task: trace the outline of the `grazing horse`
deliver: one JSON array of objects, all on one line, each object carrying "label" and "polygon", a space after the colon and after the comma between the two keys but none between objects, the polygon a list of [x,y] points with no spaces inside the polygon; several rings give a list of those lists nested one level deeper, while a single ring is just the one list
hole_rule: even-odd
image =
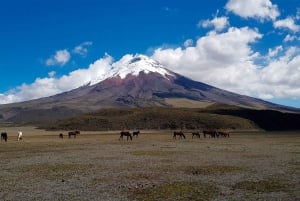
[{"label": "grazing horse", "polygon": [[8,137],[6,132],[2,132],[1,135],[1,142],[3,139],[6,143],[8,138]]},{"label": "grazing horse", "polygon": [[194,136],[198,136],[196,137],[200,138],[200,133],[198,132],[192,132],[192,140]]},{"label": "grazing horse", "polygon": [[223,137],[229,137],[229,131],[219,131],[218,134]]},{"label": "grazing horse", "polygon": [[75,139],[76,137],[76,136],[80,134],[80,131],[78,130],[74,130],[76,131],[72,131],[68,132],[68,135],[70,139],[72,135],[73,136],[74,136]]},{"label": "grazing horse", "polygon": [[18,131],[18,136],[17,140],[19,141],[23,139],[23,135],[22,131]]},{"label": "grazing horse", "polygon": [[63,133],[60,133],[59,136],[59,138],[63,138]]},{"label": "grazing horse", "polygon": [[132,136],[130,132],[128,131],[122,131],[120,132],[120,136],[119,140],[122,139],[123,141],[123,136],[127,136],[127,142],[129,138],[131,140],[132,140]]},{"label": "grazing horse", "polygon": [[139,129],[138,131],[133,131],[133,137],[136,136],[137,138],[140,133]]},{"label": "grazing horse", "polygon": [[208,135],[213,138],[215,138],[218,133],[214,130],[203,130],[203,135],[206,139],[206,135]]},{"label": "grazing horse", "polygon": [[185,138],[184,139],[186,138],[183,132],[181,131],[174,131],[173,135],[173,139],[176,139],[177,134],[179,137],[179,139]]}]

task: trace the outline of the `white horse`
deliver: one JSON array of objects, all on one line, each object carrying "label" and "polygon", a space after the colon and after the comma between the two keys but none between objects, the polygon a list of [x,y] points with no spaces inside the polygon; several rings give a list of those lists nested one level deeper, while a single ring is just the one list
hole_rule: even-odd
[{"label": "white horse", "polygon": [[18,131],[18,141],[21,140],[22,140],[23,133],[21,132],[23,131]]}]

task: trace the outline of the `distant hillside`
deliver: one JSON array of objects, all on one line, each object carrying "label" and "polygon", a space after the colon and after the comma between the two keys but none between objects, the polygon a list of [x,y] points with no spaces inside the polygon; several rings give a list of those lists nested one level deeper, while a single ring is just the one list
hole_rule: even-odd
[{"label": "distant hillside", "polygon": [[154,107],[142,108],[120,109],[102,109],[95,112],[80,115],[76,117],[58,121],[54,124],[42,128],[51,129],[59,129],[70,130],[74,129],[87,130],[98,130],[147,129],[253,129],[276,130],[291,130],[300,129],[300,114],[290,113],[284,113],[276,111],[266,110],[256,110],[241,108],[233,106],[215,104],[204,109],[188,108],[174,108]]}]

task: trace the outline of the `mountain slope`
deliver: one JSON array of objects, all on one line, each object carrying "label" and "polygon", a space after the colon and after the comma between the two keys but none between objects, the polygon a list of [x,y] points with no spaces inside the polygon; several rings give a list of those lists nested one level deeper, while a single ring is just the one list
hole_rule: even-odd
[{"label": "mountain slope", "polygon": [[30,101],[5,105],[0,105],[0,118],[4,121],[9,121],[25,123],[53,122],[58,119],[67,118],[83,113],[90,112],[103,108],[120,108],[151,107],[155,106],[164,107],[180,107],[180,104],[176,104],[176,100],[182,103],[187,101],[187,105],[198,107],[198,105],[207,106],[214,103],[219,103],[255,109],[268,109],[295,112],[299,112],[299,110],[274,104],[250,97],[241,95],[217,88],[200,82],[194,81],[169,70],[165,68],[157,62],[143,55],[139,55],[121,63],[117,64],[109,71],[95,80],[91,80],[89,84],[67,92],[48,97]]}]

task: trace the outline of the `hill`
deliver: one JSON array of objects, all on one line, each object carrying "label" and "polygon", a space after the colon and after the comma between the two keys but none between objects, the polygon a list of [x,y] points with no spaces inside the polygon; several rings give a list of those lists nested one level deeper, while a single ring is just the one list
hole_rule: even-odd
[{"label": "hill", "polygon": [[291,130],[300,129],[300,114],[290,113],[285,113],[277,111],[267,110],[258,110],[248,109],[226,105],[214,104],[204,109],[202,108],[167,108],[159,107],[115,109],[102,109],[95,112],[80,115],[76,117],[58,121],[50,126],[42,127],[48,129],[56,129],[71,130],[75,129],[86,130],[121,130],[126,129],[130,130],[141,129],[222,129],[253,129],[276,130]]}]

